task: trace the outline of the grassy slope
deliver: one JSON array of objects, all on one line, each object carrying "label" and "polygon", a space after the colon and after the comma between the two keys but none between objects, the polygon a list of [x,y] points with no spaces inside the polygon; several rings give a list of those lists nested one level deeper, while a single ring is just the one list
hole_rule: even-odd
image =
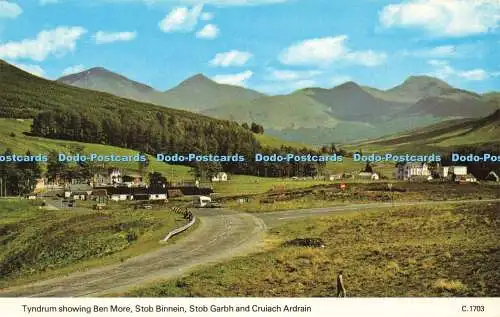
[{"label": "grassy slope", "polygon": [[[304,219],[273,229],[267,237],[267,250],[252,256],[243,257],[196,271],[184,278],[157,284],[130,292],[130,296],[228,296],[290,297],[335,296],[335,279],[339,270],[344,270],[344,279],[348,296],[359,297],[426,296],[500,296],[500,252],[498,239],[499,213],[500,204],[493,205],[455,207],[449,206],[404,208],[392,211],[383,210],[370,212],[351,213],[332,217]],[[327,248],[319,249],[281,246],[286,241],[306,237],[318,237],[324,240]]]},{"label": "grassy slope", "polygon": [[[31,120],[26,119],[22,120],[0,118],[0,151],[4,151],[7,147],[17,154],[23,154],[30,150],[34,155],[39,153],[46,154],[52,150],[64,153],[69,153],[74,146],[79,146],[83,147],[85,153],[96,153],[104,155],[116,154],[117,155],[136,155],[137,151],[105,145],[76,142],[71,141],[50,139],[28,136],[23,133],[30,131]],[[160,172],[172,179],[171,175],[174,175],[173,180],[190,179],[193,177],[189,175],[189,167],[177,165],[170,165],[157,161],[154,157],[150,157],[150,170]],[[117,167],[134,171],[138,169],[138,164],[134,162],[125,162],[123,163],[113,163]],[[11,136],[13,132],[15,136]]]},{"label": "grassy slope", "polygon": [[271,135],[265,134],[253,134],[263,147],[275,148],[279,148],[283,146],[292,147],[299,149],[303,148],[314,149],[314,147],[310,145],[304,143],[285,140]]},{"label": "grassy slope", "polygon": [[60,210],[51,211],[39,209],[27,201],[0,201],[0,285],[5,284],[10,285],[37,277],[46,277],[95,266],[116,262],[160,247],[159,241],[172,229],[186,223],[182,216],[166,210],[139,211],[125,208],[121,205],[111,205],[111,210],[97,211],[81,208],[69,212]]},{"label": "grassy slope", "polygon": [[223,118],[240,122],[255,122],[264,126],[264,128],[272,128],[278,130],[288,128],[305,128],[328,127],[334,127],[339,121],[328,113],[327,107],[300,92],[296,92],[289,95],[258,98],[254,100],[235,104],[228,104],[215,108],[209,109],[203,112],[206,115],[218,118]]},{"label": "grassy slope", "polygon": [[431,150],[444,151],[448,148],[467,145],[470,146],[489,147],[500,143],[500,112],[498,111],[489,116],[481,119],[464,120],[464,119],[448,121],[420,129],[413,130],[412,133],[408,133],[386,137],[345,147],[351,150],[360,149],[372,152],[376,151],[423,152]]}]

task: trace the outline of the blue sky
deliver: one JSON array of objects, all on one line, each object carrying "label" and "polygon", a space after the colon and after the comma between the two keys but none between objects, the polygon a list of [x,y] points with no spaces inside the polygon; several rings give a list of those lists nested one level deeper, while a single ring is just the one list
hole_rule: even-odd
[{"label": "blue sky", "polygon": [[287,93],[299,88],[317,86],[329,88],[348,80],[384,89],[397,85],[410,75],[432,75],[443,79],[455,86],[480,92],[500,90],[500,65],[497,51],[500,45],[500,0],[224,0],[0,0],[0,58],[45,78],[56,79],[62,75],[92,67],[101,66],[163,91],[196,73],[203,73],[219,82],[240,85],[273,94]]}]

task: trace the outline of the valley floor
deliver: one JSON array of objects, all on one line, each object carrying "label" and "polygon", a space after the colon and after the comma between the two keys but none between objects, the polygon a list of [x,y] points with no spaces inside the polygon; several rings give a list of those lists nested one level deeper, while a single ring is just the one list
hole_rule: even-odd
[{"label": "valley floor", "polygon": [[[315,218],[309,217],[278,225],[270,230],[265,239],[266,250],[254,255],[239,258],[203,269],[197,270],[185,277],[130,291],[127,296],[155,297],[185,296],[218,297],[330,297],[336,295],[335,282],[338,271],[343,270],[347,294],[352,297],[379,297],[500,296],[500,244],[498,238],[500,219],[500,203],[491,203],[475,204],[414,206],[379,209],[367,211],[361,206],[359,212],[349,213],[339,208],[338,215]],[[287,241],[308,237],[322,238],[326,248],[291,247],[284,245]],[[289,219],[301,218],[292,212],[287,212]],[[288,217],[281,212],[281,218]]]}]

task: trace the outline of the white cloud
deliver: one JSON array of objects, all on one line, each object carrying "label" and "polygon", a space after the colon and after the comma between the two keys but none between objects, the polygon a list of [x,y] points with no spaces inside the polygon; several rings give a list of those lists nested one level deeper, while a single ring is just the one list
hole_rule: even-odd
[{"label": "white cloud", "polygon": [[175,8],[167,15],[164,18],[159,24],[160,29],[165,32],[172,32],[181,31],[188,32],[193,30],[196,26],[199,18],[202,13],[203,8],[203,4],[199,4],[192,7],[191,9],[187,7],[179,7]]},{"label": "white cloud", "polygon": [[11,62],[9,61],[11,64],[27,72],[37,76],[39,77],[43,77],[45,76],[45,72],[42,67],[38,66],[40,65],[27,64]]},{"label": "white cloud", "polygon": [[210,61],[210,65],[218,67],[244,66],[249,60],[253,55],[249,52],[245,52],[237,50],[232,50],[227,52],[221,53],[217,53],[215,57]]},{"label": "white cloud", "polygon": [[238,86],[246,86],[246,81],[252,77],[253,76],[253,72],[249,70],[240,73],[232,74],[222,74],[212,77],[213,80],[221,84],[226,84]]},{"label": "white cloud", "polygon": [[457,56],[457,50],[456,46],[452,45],[442,45],[444,46],[440,46],[432,48],[422,49],[414,51],[405,51],[404,50],[403,55],[423,58],[444,58],[453,57]]},{"label": "white cloud", "polygon": [[74,51],[76,47],[76,43],[81,36],[87,32],[83,27],[59,27],[51,30],[45,30],[40,32],[35,39],[27,39],[16,42],[9,42],[0,44],[0,58],[9,59],[17,59],[21,58],[30,59],[37,61],[44,61],[48,56],[53,54],[57,56],[61,56],[68,52]]},{"label": "white cloud", "polygon": [[81,65],[75,65],[66,68],[61,72],[61,76],[64,76],[81,72],[85,70],[86,69],[85,66]]},{"label": "white cloud", "polygon": [[469,70],[458,70],[449,65],[448,61],[438,60],[429,60],[428,64],[437,68],[429,75],[433,76],[438,77],[445,80],[451,78],[456,77],[467,80],[472,81],[480,81],[488,79],[492,74],[488,73],[486,70],[478,68]]},{"label": "white cloud", "polygon": [[3,18],[10,18],[12,19],[18,17],[23,11],[21,7],[18,4],[7,1],[0,1],[0,19]]},{"label": "white cloud", "polygon": [[213,13],[209,12],[203,12],[200,17],[200,20],[205,21],[210,21],[216,16]]},{"label": "white cloud", "polygon": [[310,79],[320,75],[324,72],[315,70],[286,70],[269,69],[269,76],[265,79],[273,81],[301,81],[310,80]]},{"label": "white cloud", "polygon": [[94,37],[96,44],[103,44],[110,43],[118,41],[130,41],[135,39],[138,33],[134,32],[110,32],[98,31],[94,36]]},{"label": "white cloud", "polygon": [[206,39],[215,39],[219,34],[219,30],[217,26],[213,24],[208,24],[199,31],[197,32],[196,36],[197,38]]},{"label": "white cloud", "polygon": [[345,55],[344,59],[349,62],[353,64],[364,65],[362,66],[373,67],[378,66],[386,62],[387,56],[388,55],[382,52],[378,52],[371,50],[366,51],[359,51],[349,52]]},{"label": "white cloud", "polygon": [[423,28],[432,33],[437,35],[460,36],[483,33],[496,29],[499,25],[500,21],[500,0],[409,0],[402,3],[388,5],[382,9],[379,15],[380,22],[386,27],[418,27]]},{"label": "white cloud", "polygon": [[346,46],[347,38],[346,34],[341,36],[310,39],[299,42],[292,45],[280,53],[280,60],[283,64],[292,65],[307,65],[326,66],[334,62],[344,62],[372,67],[384,63],[387,57],[386,53],[371,51],[373,50],[363,51],[353,51]]}]

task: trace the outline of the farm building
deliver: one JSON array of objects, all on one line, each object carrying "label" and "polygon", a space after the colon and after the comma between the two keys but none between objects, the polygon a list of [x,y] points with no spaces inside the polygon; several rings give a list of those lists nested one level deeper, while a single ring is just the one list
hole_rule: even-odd
[{"label": "farm building", "polygon": [[408,180],[415,176],[431,176],[431,172],[427,163],[405,163],[403,164],[397,164],[396,168],[394,173],[396,178],[400,180]]},{"label": "farm building", "polygon": [[447,178],[452,176],[450,175],[461,176],[465,176],[469,173],[468,172],[467,166],[440,166],[438,169],[439,176],[442,178]]}]

